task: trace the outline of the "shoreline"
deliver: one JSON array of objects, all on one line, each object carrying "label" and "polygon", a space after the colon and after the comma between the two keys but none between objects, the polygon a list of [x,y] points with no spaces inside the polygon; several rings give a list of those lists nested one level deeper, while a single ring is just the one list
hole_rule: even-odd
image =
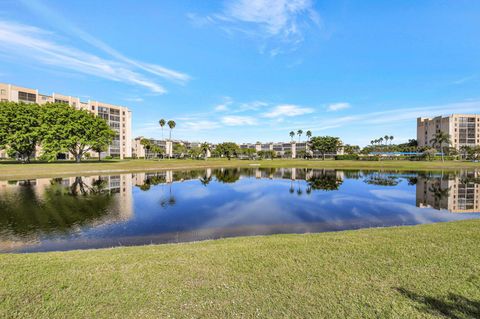
[{"label": "shoreline", "polygon": [[452,171],[466,169],[480,169],[480,163],[454,161],[438,162],[440,161],[427,162],[395,161],[391,160],[381,161],[353,161],[276,159],[272,160],[241,160],[211,159],[206,161],[200,160],[175,160],[124,160],[120,161],[86,162],[78,163],[67,162],[18,164],[14,163],[0,163],[0,180],[5,180],[72,176],[76,175],[119,174],[151,171],[200,169],[215,168],[230,168],[234,167],[247,168],[309,168],[313,169],[378,170],[419,171],[429,170],[434,171]]}]

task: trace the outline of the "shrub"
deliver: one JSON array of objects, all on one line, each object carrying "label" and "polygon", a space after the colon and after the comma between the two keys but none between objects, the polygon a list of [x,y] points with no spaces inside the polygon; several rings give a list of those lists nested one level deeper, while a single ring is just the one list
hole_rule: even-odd
[{"label": "shrub", "polygon": [[108,155],[104,157],[105,160],[109,160],[113,159],[113,157],[109,155]]},{"label": "shrub", "polygon": [[346,154],[342,155],[337,155],[335,156],[335,160],[357,160],[359,159],[359,155],[357,154]]}]

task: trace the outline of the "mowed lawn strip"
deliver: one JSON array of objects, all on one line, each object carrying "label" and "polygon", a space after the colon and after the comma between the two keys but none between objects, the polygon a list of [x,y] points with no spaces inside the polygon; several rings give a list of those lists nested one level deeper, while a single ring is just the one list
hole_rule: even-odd
[{"label": "mowed lawn strip", "polygon": [[443,316],[461,318],[480,318],[480,220],[472,220],[428,225],[301,235],[278,235],[259,237],[247,237],[191,243],[64,252],[0,255],[0,318],[249,318],[253,317],[276,318],[434,318]]},{"label": "mowed lawn strip", "polygon": [[435,161],[429,162],[384,160],[386,161],[361,161],[307,160],[283,159],[252,161],[246,160],[209,159],[205,160],[183,160],[174,159],[170,160],[115,160],[98,162],[94,161],[89,161],[77,164],[72,162],[38,163],[22,164],[0,162],[0,180],[13,179],[32,178],[80,175],[105,174],[112,174],[143,171],[150,171],[170,169],[196,169],[222,167],[246,167],[257,166],[267,168],[286,168],[290,167],[303,168],[352,169],[410,170],[447,170],[470,169],[480,169],[480,163],[461,161]]}]

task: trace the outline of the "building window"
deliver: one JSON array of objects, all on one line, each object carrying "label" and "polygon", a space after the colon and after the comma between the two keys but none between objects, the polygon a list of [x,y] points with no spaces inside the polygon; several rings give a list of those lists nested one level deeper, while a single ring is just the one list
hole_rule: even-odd
[{"label": "building window", "polygon": [[1,89],[0,92],[1,95],[6,95],[6,90],[5,89]]},{"label": "building window", "polygon": [[95,106],[92,105],[91,108],[93,110],[95,110]]},{"label": "building window", "polygon": [[36,102],[36,94],[34,94],[26,92],[19,91],[18,94],[18,98],[20,101],[32,103],[30,102]]}]

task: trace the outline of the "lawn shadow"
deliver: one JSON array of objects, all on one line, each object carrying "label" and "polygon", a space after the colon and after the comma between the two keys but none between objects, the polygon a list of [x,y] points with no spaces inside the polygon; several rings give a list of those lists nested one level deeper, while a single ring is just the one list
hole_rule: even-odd
[{"label": "lawn shadow", "polygon": [[433,315],[456,319],[480,318],[480,301],[472,300],[457,294],[453,294],[451,293],[446,296],[438,297],[424,296],[408,290],[404,288],[396,288],[396,290],[406,297],[419,304],[421,310]]}]

